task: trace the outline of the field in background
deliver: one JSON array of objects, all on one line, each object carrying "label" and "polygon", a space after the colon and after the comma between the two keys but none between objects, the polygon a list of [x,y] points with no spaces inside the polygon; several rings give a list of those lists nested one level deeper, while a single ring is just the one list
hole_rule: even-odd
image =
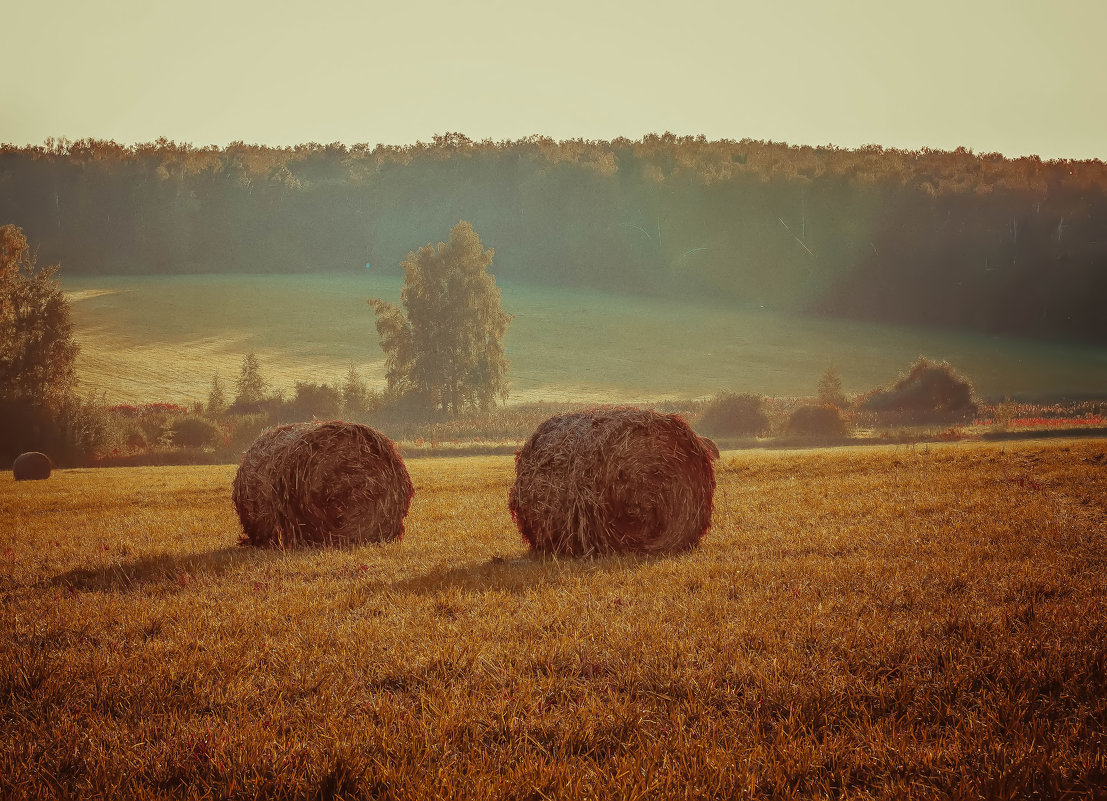
[{"label": "field in background", "polygon": [[528,558],[506,510],[511,456],[409,462],[417,489],[403,542],[344,550],[260,553],[234,547],[238,528],[229,499],[234,467],[63,470],[47,482],[19,483],[0,476],[0,796],[13,798],[147,796],[199,797],[568,798],[881,796],[966,797],[1089,796],[1107,780],[1107,450],[1102,440],[723,454],[713,527],[699,550],[676,558],[553,562]]},{"label": "field in background", "polygon": [[[1061,396],[1107,392],[1107,349],[1058,345],[951,332],[801,317],[682,301],[665,301],[581,290],[503,286],[504,308],[515,316],[506,338],[513,403],[544,400],[583,403],[700,398],[724,389],[780,396],[813,396],[818,377],[832,363],[838,366],[847,392],[860,393],[891,380],[920,354],[950,361],[970,377],[983,396]],[[256,351],[273,385],[290,389],[296,380],[336,382],[355,364],[374,387],[383,385],[383,361],[367,297],[399,298],[400,278],[366,275],[110,277],[64,279],[63,286],[72,296],[81,352],[77,365],[82,391],[105,392],[110,403],[203,401],[216,369],[229,385],[248,351]]]}]

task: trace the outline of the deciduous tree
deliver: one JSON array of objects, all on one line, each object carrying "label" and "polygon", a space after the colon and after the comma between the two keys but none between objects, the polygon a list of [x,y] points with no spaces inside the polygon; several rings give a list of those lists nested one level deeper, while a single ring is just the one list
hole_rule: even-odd
[{"label": "deciduous tree", "polygon": [[485,248],[471,224],[462,220],[452,228],[448,242],[428,245],[408,254],[404,264],[405,275],[400,307],[375,298],[368,300],[376,315],[381,346],[386,355],[386,376],[390,390],[410,396],[429,407],[454,415],[467,408],[486,409],[508,398],[503,338],[511,317],[502,310],[500,291],[488,270],[495,252]]},{"label": "deciduous tree", "polygon": [[81,407],[75,396],[76,378],[74,366],[79,347],[74,343],[70,304],[56,278],[57,266],[39,268],[20,228],[13,225],[0,226],[0,421],[0,451],[10,456],[23,449],[56,447],[73,421],[68,420],[71,410]]},{"label": "deciduous tree", "polygon": [[72,396],[76,382],[74,364],[78,351],[73,335],[70,304],[55,277],[58,266],[39,268],[21,230],[12,224],[0,227],[0,397],[6,400],[23,402],[57,411]]}]

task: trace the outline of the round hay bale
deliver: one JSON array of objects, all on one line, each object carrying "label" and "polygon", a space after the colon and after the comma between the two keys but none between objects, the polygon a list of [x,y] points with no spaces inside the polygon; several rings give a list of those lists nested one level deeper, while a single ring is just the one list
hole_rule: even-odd
[{"label": "round hay bale", "polygon": [[234,480],[232,499],[244,531],[239,544],[261,547],[287,548],[303,545],[342,545],[400,539],[414,490],[411,479],[391,440],[368,426],[342,422],[314,422],[279,426],[264,431],[246,452]]},{"label": "round hay bale", "polygon": [[509,509],[526,543],[536,552],[575,557],[621,553],[663,554],[695,548],[710,525],[715,481],[712,461],[716,452],[679,417],[633,408],[608,408],[557,415],[543,422],[516,455],[516,479],[509,496]]},{"label": "round hay bale", "polygon": [[25,452],[14,460],[12,469],[15,481],[28,480],[43,480],[50,478],[53,465],[48,456],[40,452]]}]

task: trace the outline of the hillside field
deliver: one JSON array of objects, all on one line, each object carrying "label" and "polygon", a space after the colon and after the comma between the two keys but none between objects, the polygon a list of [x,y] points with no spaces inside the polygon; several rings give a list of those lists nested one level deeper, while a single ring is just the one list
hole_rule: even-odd
[{"label": "hillside field", "polygon": [[[583,403],[687,400],[726,390],[792,397],[814,395],[817,379],[832,363],[838,367],[847,393],[860,393],[891,381],[920,355],[949,361],[971,378],[984,398],[1102,395],[1107,391],[1107,348],[1049,343],[947,331],[787,315],[767,310],[574,289],[510,285],[503,287],[503,308],[515,316],[505,338],[513,403],[540,401]],[[374,273],[288,276],[228,275],[66,278],[62,285],[72,298],[77,340],[81,346],[77,367],[82,392],[104,393],[110,403],[191,402],[205,399],[215,370],[231,388],[245,354],[255,350],[273,387],[291,390],[295,381],[338,382],[354,364],[374,387],[383,387],[384,363],[367,297],[399,300],[399,268],[393,276]]]},{"label": "hillside field", "polygon": [[416,491],[402,542],[343,550],[257,551],[237,547],[238,524],[229,499],[234,466],[60,470],[49,481],[0,484],[0,798],[585,798],[888,797],[939,798],[1090,797],[1107,785],[1107,443],[1074,441],[722,453],[712,526],[701,547],[680,557],[551,561],[528,557],[506,508],[513,467],[511,456],[409,460]]}]

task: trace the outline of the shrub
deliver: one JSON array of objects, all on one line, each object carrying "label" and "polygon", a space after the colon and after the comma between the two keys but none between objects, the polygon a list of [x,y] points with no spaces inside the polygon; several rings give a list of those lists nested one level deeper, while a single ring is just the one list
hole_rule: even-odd
[{"label": "shrub", "polygon": [[831,405],[808,405],[797,408],[790,416],[786,425],[787,433],[795,436],[839,438],[847,435],[849,428],[847,421],[843,418],[838,408]]},{"label": "shrub", "polygon": [[251,415],[241,415],[229,417],[226,423],[226,433],[224,443],[227,455],[237,460],[251,445],[268,425],[267,417],[261,413]]},{"label": "shrub", "polygon": [[702,433],[711,437],[729,437],[757,435],[764,433],[769,427],[769,420],[763,409],[763,399],[760,395],[750,394],[720,393],[708,403],[701,414],[696,427]]},{"label": "shrub", "polygon": [[909,423],[942,423],[966,421],[976,414],[977,408],[971,383],[947,363],[919,357],[906,375],[900,377],[891,387],[874,390],[860,404],[861,410],[876,413],[882,420]]},{"label": "shrub", "polygon": [[338,388],[325,384],[296,381],[294,397],[285,406],[281,413],[281,418],[293,422],[309,421],[313,419],[324,420],[335,420],[341,415],[343,406],[342,394]]},{"label": "shrub", "polygon": [[0,462],[8,463],[23,451],[38,451],[48,454],[55,467],[69,467],[85,464],[91,455],[102,448],[112,439],[113,433],[110,416],[106,412],[101,401],[92,397],[83,400],[72,394],[56,410],[22,401],[0,401]]},{"label": "shrub", "polygon": [[158,402],[135,405],[129,404],[114,405],[105,409],[118,444],[132,450],[170,444],[176,422],[180,417],[190,415],[187,407],[178,404]]},{"label": "shrub", "polygon": [[223,435],[221,430],[217,424],[203,417],[190,416],[178,418],[172,422],[170,429],[172,436],[172,442],[175,447],[186,448],[198,448],[215,447],[221,442]]}]

